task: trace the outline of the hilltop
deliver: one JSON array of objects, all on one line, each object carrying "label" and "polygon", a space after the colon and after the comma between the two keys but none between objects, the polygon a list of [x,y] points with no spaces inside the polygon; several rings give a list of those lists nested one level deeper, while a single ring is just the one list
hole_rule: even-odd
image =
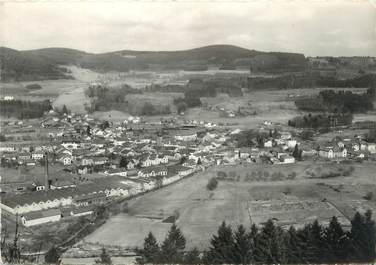
[{"label": "hilltop", "polygon": [[61,65],[76,65],[81,67],[103,72],[112,71],[126,72],[130,70],[167,70],[171,69],[184,70],[204,70],[210,65],[214,65],[224,69],[235,69],[238,67],[245,67],[267,72],[301,71],[305,69],[307,61],[303,54],[291,53],[265,52],[252,50],[230,45],[213,45],[193,49],[177,51],[142,51],[124,50],[106,53],[95,54],[77,50],[65,48],[48,48],[33,50],[20,51],[4,47],[0,47],[0,58],[3,70],[1,74],[2,81],[39,80],[50,79],[71,78],[67,72]]}]

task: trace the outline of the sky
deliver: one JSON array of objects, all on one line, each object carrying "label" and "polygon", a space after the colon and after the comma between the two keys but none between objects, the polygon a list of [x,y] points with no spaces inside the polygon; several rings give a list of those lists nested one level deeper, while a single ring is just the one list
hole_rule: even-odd
[{"label": "sky", "polygon": [[210,1],[197,0],[193,1],[182,0],[172,1],[82,1],[56,1],[52,1],[0,3],[0,46],[23,50],[51,47],[67,47],[97,53],[121,50],[181,50],[216,44],[229,44],[262,51],[298,52],[310,56],[376,56],[376,0],[363,1],[359,0],[335,0],[325,1],[321,0],[299,1],[284,0],[264,1],[259,0],[230,2],[222,0]]}]

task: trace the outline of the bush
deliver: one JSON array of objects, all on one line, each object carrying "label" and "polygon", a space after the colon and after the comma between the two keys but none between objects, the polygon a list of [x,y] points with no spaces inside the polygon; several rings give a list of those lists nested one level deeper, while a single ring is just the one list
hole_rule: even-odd
[{"label": "bush", "polygon": [[52,247],[45,255],[45,261],[46,263],[50,263],[57,264],[60,258],[60,252],[56,247]]},{"label": "bush", "polygon": [[210,190],[211,191],[217,188],[218,184],[218,182],[216,178],[211,178],[208,182],[207,187],[206,185],[207,190]]},{"label": "bush", "polygon": [[364,200],[365,199],[369,201],[373,200],[374,198],[374,193],[372,192],[366,192],[368,193],[364,196]]}]

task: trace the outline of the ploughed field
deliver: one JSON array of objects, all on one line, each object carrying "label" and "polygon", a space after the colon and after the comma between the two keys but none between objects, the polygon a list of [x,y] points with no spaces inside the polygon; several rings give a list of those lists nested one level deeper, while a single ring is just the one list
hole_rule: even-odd
[{"label": "ploughed field", "polygon": [[[291,165],[277,165],[273,166],[255,165],[219,166],[197,174],[172,185],[136,198],[129,201],[129,212],[120,214],[112,217],[101,227],[82,241],[76,247],[84,246],[85,242],[91,244],[119,246],[131,249],[142,245],[144,238],[150,230],[162,242],[171,224],[165,219],[173,215],[178,218],[176,224],[181,228],[187,239],[188,247],[195,246],[201,249],[207,248],[211,235],[215,233],[222,220],[234,226],[243,224],[249,227],[251,223],[261,224],[270,218],[274,218],[276,222],[284,226],[294,225],[299,226],[317,219],[326,224],[334,214],[345,225],[349,225],[349,220],[356,210],[363,211],[369,209],[376,211],[376,199],[368,200],[363,197],[368,193],[376,190],[376,164],[365,162],[361,164],[356,163],[349,165],[338,165],[326,163],[313,163],[309,161]],[[226,177],[221,177],[218,187],[212,191],[207,191],[206,186],[209,179],[218,175],[218,171],[226,172]],[[330,170],[340,170],[341,167],[352,168],[347,176],[327,177],[329,174],[317,174]]]}]

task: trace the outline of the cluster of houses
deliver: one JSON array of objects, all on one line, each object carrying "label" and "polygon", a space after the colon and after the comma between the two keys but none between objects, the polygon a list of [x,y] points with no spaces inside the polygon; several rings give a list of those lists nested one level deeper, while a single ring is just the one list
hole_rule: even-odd
[{"label": "cluster of houses", "polygon": [[370,143],[365,141],[360,138],[350,139],[342,139],[336,136],[334,139],[322,147],[319,148],[318,155],[321,157],[330,159],[343,158],[357,158],[362,159],[367,157],[371,155],[376,155],[376,143]]},{"label": "cluster of houses", "polygon": [[[1,146],[1,163],[14,163],[16,167],[24,166],[28,167],[33,166],[53,167],[59,164],[72,175],[71,180],[60,180],[53,174],[46,173],[48,180],[41,184],[37,181],[33,181],[34,188],[25,191],[2,194],[2,199],[0,205],[2,209],[12,214],[21,216],[24,226],[30,226],[58,220],[65,216],[79,216],[92,213],[94,205],[102,204],[119,196],[123,198],[136,195],[177,181],[184,177],[204,168],[211,160],[204,156],[221,144],[210,144],[222,138],[216,134],[203,134],[199,136],[196,126],[189,126],[182,128],[176,126],[166,129],[168,132],[161,136],[161,126],[131,126],[127,124],[103,126],[95,121],[79,116],[72,117],[67,115],[64,119],[51,118],[42,122],[44,127],[48,128],[48,133],[51,140],[43,144],[31,146]],[[85,176],[92,176],[93,169],[99,177],[91,179]]]},{"label": "cluster of houses", "polygon": [[[2,194],[1,208],[9,213],[22,216],[24,226],[30,226],[52,221],[57,221],[66,216],[80,216],[92,213],[95,205],[102,204],[119,197],[128,197],[167,185],[210,165],[249,163],[289,164],[296,162],[292,152],[300,145],[290,132],[271,133],[259,143],[257,147],[239,147],[233,141],[233,135],[240,133],[240,129],[230,132],[229,129],[217,128],[215,124],[189,121],[178,125],[174,121],[149,124],[141,122],[137,119],[131,119],[126,122],[112,124],[95,120],[86,115],[66,115],[62,118],[50,113],[41,124],[48,136],[48,140],[36,145],[0,145],[1,162],[16,167],[53,167],[58,165],[68,172],[71,179],[60,179],[56,176],[46,174],[47,181],[42,184],[34,180],[32,191],[18,191],[8,194]],[[366,153],[376,154],[376,145],[360,140],[335,139],[318,150],[310,149],[302,149],[302,156],[318,156],[331,159],[351,157],[360,157]]]}]

